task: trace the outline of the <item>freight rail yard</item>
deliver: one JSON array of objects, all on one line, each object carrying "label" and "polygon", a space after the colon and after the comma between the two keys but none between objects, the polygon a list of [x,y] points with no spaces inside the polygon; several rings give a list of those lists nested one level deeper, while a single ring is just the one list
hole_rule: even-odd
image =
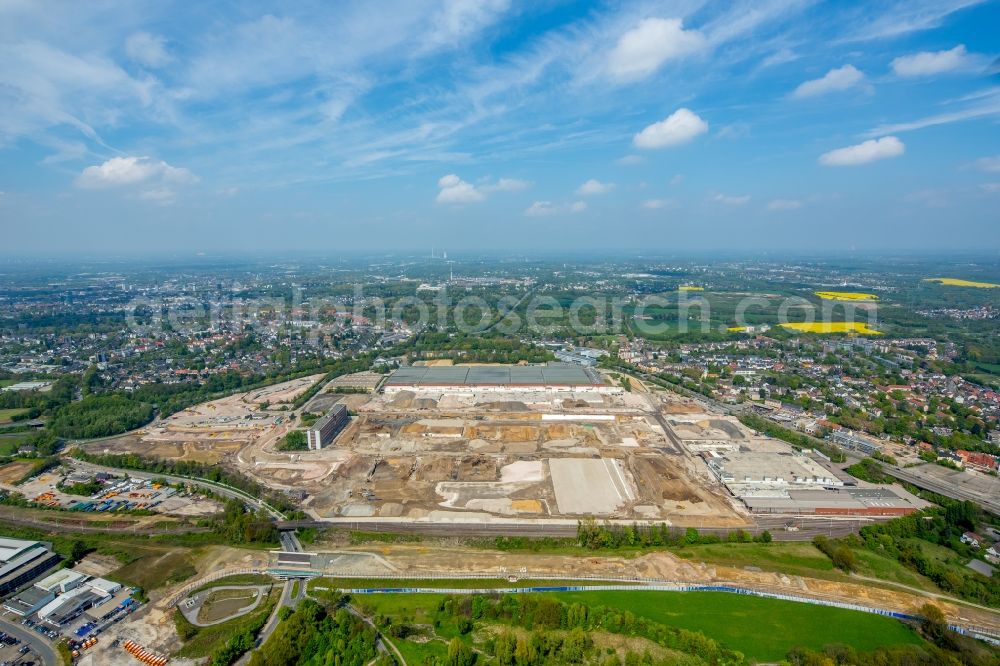
[{"label": "freight rail yard", "polygon": [[[382,377],[369,372],[357,374],[357,392],[345,393],[354,376],[340,377],[318,391],[302,408],[293,409],[291,402],[321,378],[311,377],[199,405],[124,438],[87,445],[92,452],[136,453],[173,459],[221,463],[300,498],[307,513],[321,521],[404,521],[446,523],[574,523],[583,515],[612,520],[665,522],[679,527],[752,528],[756,514],[897,515],[919,508],[905,493],[856,487],[856,482],[817,454],[796,452],[783,442],[756,434],[732,417],[708,412],[707,407],[669,392],[652,390],[634,379],[628,392],[614,374],[555,362],[539,366],[418,366],[402,368]],[[352,415],[347,425],[319,450],[280,451],[282,437],[334,408],[343,404]]]}]

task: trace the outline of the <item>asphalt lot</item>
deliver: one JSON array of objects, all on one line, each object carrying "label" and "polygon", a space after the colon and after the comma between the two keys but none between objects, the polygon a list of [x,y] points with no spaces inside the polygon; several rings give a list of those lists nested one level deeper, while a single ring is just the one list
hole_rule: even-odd
[{"label": "asphalt lot", "polygon": [[[38,634],[23,626],[19,622],[11,620],[6,617],[0,617],[0,630],[21,640],[21,644],[12,650],[8,649],[4,650],[2,658],[7,658],[7,654],[11,652],[18,657],[23,657],[22,662],[12,662],[26,664],[30,661],[39,662],[47,666],[60,666],[61,662],[51,644]],[[31,653],[24,655],[17,654],[19,648],[24,645],[28,645],[31,649]]]}]

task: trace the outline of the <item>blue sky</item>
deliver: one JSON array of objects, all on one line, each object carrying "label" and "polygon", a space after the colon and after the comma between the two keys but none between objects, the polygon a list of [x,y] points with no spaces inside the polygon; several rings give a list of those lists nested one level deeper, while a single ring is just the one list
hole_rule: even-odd
[{"label": "blue sky", "polygon": [[303,250],[334,253],[352,250],[630,249],[689,250],[1000,249],[1000,3],[953,0],[848,3],[803,1],[598,3],[493,0],[257,3],[127,2],[43,2],[0,0],[0,227],[9,253]]}]

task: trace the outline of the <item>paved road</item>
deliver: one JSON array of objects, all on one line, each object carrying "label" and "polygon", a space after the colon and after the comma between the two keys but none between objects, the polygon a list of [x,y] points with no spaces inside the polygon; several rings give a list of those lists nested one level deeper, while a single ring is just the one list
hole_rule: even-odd
[{"label": "paved road", "polygon": [[29,645],[34,653],[45,666],[61,666],[62,662],[49,641],[38,634],[23,626],[4,617],[0,617],[0,630],[21,640],[23,644]]},{"label": "paved road", "polygon": [[190,484],[211,491],[216,494],[242,501],[254,508],[264,508],[275,520],[282,520],[285,516],[261,500],[243,491],[206,480],[175,476],[164,474],[109,467],[88,463],[74,459],[76,464],[82,468],[93,471],[102,471],[115,474],[127,473],[130,477],[145,479],[162,478],[172,483]]},{"label": "paved road", "polygon": [[983,509],[1000,516],[1000,497],[985,497],[980,494],[965,489],[960,486],[943,482],[915,472],[911,470],[883,464],[886,472],[894,477],[935,493],[956,499],[977,502]]}]

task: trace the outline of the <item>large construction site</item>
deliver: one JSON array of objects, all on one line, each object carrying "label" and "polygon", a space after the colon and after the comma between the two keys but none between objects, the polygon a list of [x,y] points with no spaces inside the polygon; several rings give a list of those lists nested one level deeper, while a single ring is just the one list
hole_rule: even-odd
[{"label": "large construction site", "polygon": [[[319,520],[363,522],[384,519],[464,523],[525,521],[574,522],[583,515],[612,520],[665,522],[678,526],[735,528],[753,525],[752,498],[767,512],[785,512],[778,500],[795,499],[787,489],[835,493],[843,483],[819,459],[794,454],[788,444],[754,434],[733,417],[708,412],[706,407],[670,392],[653,390],[633,378],[627,392],[614,374],[565,364],[538,366],[459,366],[402,368],[381,379],[361,372],[356,383],[373,392],[342,392],[352,384],[349,375],[321,388],[301,409],[292,409],[291,402],[321,378],[311,377],[207,403],[171,416],[132,436],[90,445],[97,450],[221,463],[299,498],[305,511]],[[343,404],[352,415],[347,425],[321,450],[281,451],[278,445],[289,431],[304,428],[303,420],[325,415],[334,405]],[[791,465],[793,480],[767,469]],[[732,472],[741,473],[753,491],[742,491]]]}]

